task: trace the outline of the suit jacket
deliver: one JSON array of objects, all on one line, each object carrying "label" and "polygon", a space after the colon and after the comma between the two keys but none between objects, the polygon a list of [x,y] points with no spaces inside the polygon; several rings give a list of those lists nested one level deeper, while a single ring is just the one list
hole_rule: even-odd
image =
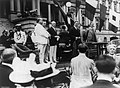
[{"label": "suit jacket", "polygon": [[[75,28],[76,27],[72,27],[69,32],[70,36],[71,34],[71,38],[72,42],[74,42],[76,37],[81,37],[80,32],[80,30]],[[81,39],[77,39],[76,44],[77,42],[77,46],[80,42],[81,44]]]},{"label": "suit jacket", "polygon": [[71,43],[71,37],[68,32],[64,31],[66,32],[62,32],[58,35],[60,36],[59,43],[63,43],[67,44],[67,45]]},{"label": "suit jacket", "polygon": [[57,38],[54,37],[57,36],[57,32],[52,28],[54,27],[52,27],[47,30],[51,36],[50,41],[50,46],[53,46],[57,44]]},{"label": "suit jacket", "polygon": [[71,36],[76,37],[80,37],[80,30],[75,28],[76,27],[73,27],[71,28],[69,34],[70,32]]},{"label": "suit jacket", "polygon": [[8,66],[0,64],[0,88],[4,87],[9,88],[15,88],[14,82],[13,84],[9,79],[9,74],[13,71],[12,68],[11,68]]},{"label": "suit jacket", "polygon": [[86,87],[83,88],[118,88],[116,87],[112,84],[112,82],[105,80],[97,80],[93,85]]}]

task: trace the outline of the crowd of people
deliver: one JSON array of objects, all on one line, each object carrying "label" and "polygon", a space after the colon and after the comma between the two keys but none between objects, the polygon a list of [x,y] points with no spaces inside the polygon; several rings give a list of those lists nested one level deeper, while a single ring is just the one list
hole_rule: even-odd
[{"label": "crowd of people", "polygon": [[[58,62],[61,52],[66,48],[67,50],[69,47],[69,51],[71,49],[72,54],[70,58],[74,57],[79,54],[78,53],[77,48],[80,43],[87,42],[97,42],[96,36],[93,27],[93,23],[88,29],[90,30],[84,31],[83,29],[79,22],[77,21],[73,24],[75,25],[68,28],[65,24],[64,26],[64,24],[60,26],[60,32],[58,32],[55,21],[52,21],[49,25],[49,27],[47,27],[46,20],[45,22],[42,18],[38,18],[36,23],[35,26],[34,30],[32,30],[26,31],[22,29],[22,25],[20,24],[16,24],[13,28],[13,30],[9,30],[9,32],[6,30],[3,31],[1,36],[0,39],[0,44],[7,48],[11,48],[11,47],[17,50],[19,54],[20,53],[24,52],[28,53],[33,51],[34,53],[37,48],[39,51],[39,63],[49,62],[47,61],[54,62]],[[60,49],[61,47],[62,49]],[[59,50],[63,50],[61,51]]]},{"label": "crowd of people", "polygon": [[[56,69],[56,64],[58,61],[57,52],[61,53],[65,49],[67,53],[70,52],[73,52],[68,55],[71,59],[70,60],[69,75],[70,77],[68,85],[71,88],[79,88],[83,87],[88,88],[92,88],[96,87],[97,88],[104,87],[115,88],[119,87],[120,77],[119,72],[120,74],[120,47],[115,45],[116,44],[110,44],[106,45],[107,49],[107,52],[97,57],[96,61],[88,57],[87,58],[86,52],[87,54],[88,47],[85,42],[97,42],[96,36],[93,28],[93,24],[91,24],[88,31],[86,31],[82,30],[82,26],[77,21],[75,22],[73,27],[72,27],[68,30],[67,26],[62,24],[60,33],[59,34],[56,27],[56,23],[57,22],[53,21],[49,24],[49,27],[46,27],[46,23],[42,18],[38,18],[34,30],[26,32],[22,30],[22,28],[21,24],[16,24],[14,28],[14,30],[9,30],[11,31],[4,30],[1,37],[0,38],[0,44],[5,47],[1,51],[0,75],[0,79],[2,79],[0,82],[0,87],[21,88],[44,88],[42,84],[43,82],[46,86],[48,82],[49,81],[40,82],[47,78],[60,75],[60,70]],[[49,82],[51,82],[50,78]]]},{"label": "crowd of people", "polygon": [[79,51],[79,55],[76,57],[72,58],[71,63],[71,77],[70,88],[102,88],[100,87],[105,88],[103,87],[108,88],[106,87],[113,88],[119,88],[120,86],[119,81],[120,83],[120,74],[119,76],[120,70],[120,47],[114,44],[108,44],[107,47],[107,53],[105,54],[99,55],[97,59],[95,60],[97,61],[94,61],[86,56],[86,54],[85,54],[88,47],[84,44],[80,44],[78,47]]},{"label": "crowd of people", "polygon": [[[109,86],[107,87],[112,88],[119,88],[120,86],[119,84],[120,80],[120,58],[119,54],[120,54],[119,46],[117,46],[114,44],[107,45],[107,50],[108,52],[109,53],[98,56],[98,57],[95,62],[93,60],[88,58],[85,54],[88,48],[89,47],[85,44],[79,44],[78,46],[79,54],[71,59],[69,71],[70,80],[68,84],[69,87],[72,88],[94,88],[94,86],[97,88]],[[23,59],[19,57],[16,50],[11,48],[8,48],[4,49],[1,55],[0,74],[0,79],[2,79],[0,82],[0,87],[19,88],[45,88],[42,83],[44,83],[44,85],[49,85],[46,83],[51,82],[51,77],[56,77],[61,75],[60,72],[60,70],[56,69],[56,65],[57,64],[48,62],[46,63],[41,63],[37,64],[35,60],[36,56],[36,53],[34,52],[30,53],[28,58]],[[46,78],[50,78],[50,80],[49,80]],[[47,79],[48,80],[46,82],[45,79]]]}]

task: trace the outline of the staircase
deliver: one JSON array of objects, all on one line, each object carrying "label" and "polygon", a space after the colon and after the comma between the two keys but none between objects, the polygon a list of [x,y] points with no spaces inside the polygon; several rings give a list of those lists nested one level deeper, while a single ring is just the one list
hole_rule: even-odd
[{"label": "staircase", "polygon": [[14,24],[21,24],[23,30],[27,32],[27,31],[32,30],[30,31],[34,30],[34,28],[36,24],[37,17],[25,17],[27,18],[22,18],[16,19],[12,21]]}]

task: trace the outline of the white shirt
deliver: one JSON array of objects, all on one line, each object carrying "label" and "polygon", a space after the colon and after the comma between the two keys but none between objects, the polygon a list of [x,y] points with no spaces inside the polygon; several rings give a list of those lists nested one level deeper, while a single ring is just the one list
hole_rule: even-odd
[{"label": "white shirt", "polygon": [[35,27],[34,33],[31,35],[33,36],[31,36],[34,43],[45,44],[49,43],[48,42],[48,38],[50,35],[47,31],[41,24],[37,23],[37,25]]},{"label": "white shirt", "polygon": [[90,69],[92,66],[94,62],[92,62],[94,61],[90,59],[85,56],[85,54],[80,53],[79,55],[71,60],[71,68],[73,73],[72,74],[71,79],[70,88],[78,88],[86,86],[93,84],[91,76]]},{"label": "white shirt", "polygon": [[98,76],[97,80],[106,80],[112,82],[112,78],[107,74],[99,74],[98,72]]},{"label": "white shirt", "polygon": [[26,36],[25,32],[21,31],[18,31],[14,33],[14,39],[15,43],[21,43],[25,44],[26,40]]}]

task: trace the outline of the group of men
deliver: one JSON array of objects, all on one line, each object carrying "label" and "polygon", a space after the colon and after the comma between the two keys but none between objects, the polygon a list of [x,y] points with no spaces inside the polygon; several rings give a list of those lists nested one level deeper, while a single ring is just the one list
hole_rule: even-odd
[{"label": "group of men", "polygon": [[[98,77],[96,82],[95,80],[95,83],[92,82],[89,70],[92,66],[93,61],[85,57],[84,52],[86,51],[87,47],[84,45],[80,44],[79,47],[80,54],[71,61],[71,65],[72,73],[71,79],[70,88],[103,88],[120,88],[116,85],[113,85],[112,82],[114,77],[116,64],[113,58],[114,57],[112,57],[108,55],[101,55],[97,60],[95,63],[95,65]],[[33,81],[31,80],[34,80],[33,77],[29,76],[31,75],[27,73],[28,74],[24,75],[26,73],[24,72],[21,74],[21,69],[24,71],[24,69],[27,71],[26,69],[28,64],[26,64],[26,67],[22,66],[22,64],[21,63],[25,63],[25,61],[17,60],[22,62],[18,62],[14,63],[16,62],[14,61],[18,59],[17,54],[15,50],[8,48],[10,49],[5,49],[2,54],[1,59],[2,57],[2,63],[0,65],[0,76],[1,80],[0,83],[0,87],[6,87],[15,88],[15,84],[10,81],[16,82],[16,86],[19,87],[24,86],[24,88],[28,87],[31,88],[35,88],[37,87],[33,87]],[[32,56],[30,59],[27,60],[33,61],[33,55]],[[20,64],[21,64],[22,68],[19,69],[18,70]],[[15,76],[15,74],[17,71],[18,73]],[[31,65],[34,65],[33,62],[32,63]],[[80,65],[82,66],[84,67],[80,67]],[[44,68],[39,67],[42,69]],[[20,75],[21,76],[19,77],[18,75]],[[14,69],[14,70],[12,69],[13,67]],[[24,78],[22,79],[23,78],[19,78],[22,77]],[[82,55],[82,59],[81,57]],[[88,79],[90,80],[87,80]],[[25,82],[27,83],[24,83]]]},{"label": "group of men", "polygon": [[[120,62],[117,62],[116,64],[116,59],[111,55],[109,54],[105,54],[98,56],[97,60],[96,61],[92,61],[94,60],[87,58],[89,57],[86,57],[85,53],[88,48],[85,44],[81,44],[78,46],[79,54],[79,55],[73,58],[72,57],[71,64],[71,70],[72,74],[71,77],[70,88],[119,88],[120,86],[115,84],[114,83],[114,82],[116,78],[116,72],[120,73],[119,72],[120,68],[119,65],[120,67]],[[109,47],[111,48],[108,48],[112,50],[110,50],[111,52],[109,53],[113,54],[114,51],[116,51],[112,49],[115,47],[111,45]],[[120,80],[119,75],[117,79],[118,85],[119,83],[118,79],[119,80]],[[116,66],[117,68],[119,70],[116,70]]]},{"label": "group of men", "polygon": [[56,28],[56,22],[54,21],[51,22],[51,27],[48,29],[46,29],[43,25],[44,22],[42,18],[38,19],[37,18],[37,23],[35,27],[34,31],[31,37],[32,37],[33,42],[37,45],[37,47],[40,51],[39,55],[39,59],[40,63],[41,63],[45,62],[46,58],[45,59],[46,55],[45,56],[47,47],[51,46],[50,47],[50,52],[48,52],[50,56],[49,55],[50,59],[50,62],[56,62],[56,54],[57,50],[56,52],[57,46],[56,47],[57,43],[57,37],[58,39]]},{"label": "group of men", "polygon": [[[20,53],[28,53],[28,54],[33,51],[34,52],[36,48],[38,49],[39,53],[39,63],[43,63],[48,61],[48,57],[50,58],[50,62],[57,62],[56,59],[57,45],[56,47],[57,43],[57,39],[59,38],[57,35],[56,27],[56,23],[57,22],[53,21],[50,23],[51,25],[49,29],[46,26],[46,20],[45,22],[42,18],[38,18],[37,20],[37,24],[36,22],[35,27],[33,31],[28,31],[28,33],[26,33],[26,32],[22,30],[22,25],[20,24],[16,24],[14,28],[14,32],[12,36],[13,36],[12,39],[13,41],[14,39],[14,43],[13,43],[8,47],[4,46],[7,48],[10,48],[11,47],[15,49]],[[8,39],[4,40],[7,41],[7,40]],[[6,42],[5,43],[6,45]]]}]

